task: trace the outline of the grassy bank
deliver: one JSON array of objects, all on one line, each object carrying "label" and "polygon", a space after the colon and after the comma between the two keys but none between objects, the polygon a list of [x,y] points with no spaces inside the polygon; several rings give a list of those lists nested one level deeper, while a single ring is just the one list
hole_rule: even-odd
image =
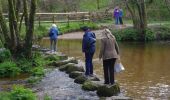
[{"label": "grassy bank", "polygon": [[[170,28],[167,26],[164,25],[160,26],[151,26],[145,30],[146,32],[145,37],[145,41],[169,41],[170,39]],[[140,37],[139,31],[136,30],[132,28],[126,28],[121,30],[115,29],[111,29],[112,32],[118,41],[137,41],[141,38]]]},{"label": "grassy bank", "polygon": [[[78,22],[70,22],[69,25],[66,23],[60,23],[56,24],[59,29],[60,34],[64,34],[69,32],[78,31],[79,31],[82,26],[87,26],[91,28],[92,29],[98,29],[98,25],[92,22],[84,22],[86,23]],[[41,38],[45,36],[48,36],[48,32],[52,24],[53,23],[41,23],[40,25],[37,23],[35,23],[35,27],[33,28],[35,28],[34,35],[35,38]],[[21,30],[21,36],[24,37],[25,35],[25,30]],[[24,27],[24,25],[22,29],[26,29]]]}]

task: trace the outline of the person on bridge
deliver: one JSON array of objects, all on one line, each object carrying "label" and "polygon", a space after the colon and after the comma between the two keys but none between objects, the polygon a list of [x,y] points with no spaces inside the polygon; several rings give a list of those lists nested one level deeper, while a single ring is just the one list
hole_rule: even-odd
[{"label": "person on bridge", "polygon": [[50,48],[51,52],[56,52],[57,50],[56,43],[57,45],[57,39],[59,32],[58,28],[57,28],[56,24],[52,24],[52,26],[49,31],[50,43]]},{"label": "person on bridge", "polygon": [[119,52],[119,48],[115,38],[112,34],[109,29],[105,28],[101,35],[102,35],[101,40],[101,44],[99,57],[100,61],[102,58],[103,62],[104,78],[104,84],[109,84],[113,85],[115,83],[114,72],[114,66],[117,58],[119,58],[120,61]]},{"label": "person on bridge", "polygon": [[96,38],[95,33],[91,32],[89,28],[87,26],[83,26],[85,27],[82,27],[82,29],[84,32],[82,43],[82,52],[85,53],[85,70],[86,68],[85,75],[88,76],[93,76],[93,63],[92,62],[93,56],[95,52],[95,48]]}]

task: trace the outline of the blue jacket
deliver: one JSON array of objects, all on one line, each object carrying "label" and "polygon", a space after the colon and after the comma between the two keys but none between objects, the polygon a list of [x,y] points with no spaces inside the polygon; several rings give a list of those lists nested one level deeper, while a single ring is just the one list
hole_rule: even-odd
[{"label": "blue jacket", "polygon": [[119,10],[119,17],[123,17],[123,10]]},{"label": "blue jacket", "polygon": [[49,32],[49,35],[50,39],[57,39],[59,33],[58,28],[52,27]]},{"label": "blue jacket", "polygon": [[96,37],[94,33],[89,31],[85,32],[85,34],[83,35],[82,48],[82,52],[89,53],[94,53],[95,51],[95,47]]}]

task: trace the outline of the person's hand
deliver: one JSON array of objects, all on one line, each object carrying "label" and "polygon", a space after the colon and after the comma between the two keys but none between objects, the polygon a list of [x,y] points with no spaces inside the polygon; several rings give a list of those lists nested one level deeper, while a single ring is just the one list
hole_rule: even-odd
[{"label": "person's hand", "polygon": [[121,62],[120,55],[118,55],[117,61],[120,62]]}]

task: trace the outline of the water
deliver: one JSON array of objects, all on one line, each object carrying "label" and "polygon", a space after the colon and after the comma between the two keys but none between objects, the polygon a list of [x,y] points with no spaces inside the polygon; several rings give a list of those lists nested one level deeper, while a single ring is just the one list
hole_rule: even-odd
[{"label": "water", "polygon": [[[157,42],[142,44],[144,43],[140,43],[122,42],[124,43],[119,43],[121,54],[121,60],[125,68],[125,71],[121,73],[116,75],[116,79],[120,84],[122,93],[125,95],[130,97],[136,100],[136,99],[143,100],[166,100],[170,99],[170,58],[169,53],[170,47],[170,43],[165,43]],[[81,51],[81,40],[59,40],[58,43],[58,51],[60,51],[70,56],[76,57],[78,59],[84,60],[84,56],[82,52]],[[98,60],[99,48],[100,47],[99,42],[97,42],[96,51],[93,61],[95,67],[94,68],[95,73],[100,77],[103,78],[103,72],[102,65],[101,61]],[[40,43],[45,47],[49,47],[49,40],[44,40]]]},{"label": "water", "polygon": [[60,71],[57,69],[53,70],[52,72],[48,73],[47,74],[45,78],[38,84],[37,85],[35,88],[36,90],[40,90],[37,93],[39,100],[43,100],[44,95],[47,94],[54,100],[82,100],[80,99],[87,100],[98,100],[99,98],[95,92],[92,92],[84,91],[81,89],[81,85],[74,83],[74,79],[69,78],[68,74],[65,73]]}]

